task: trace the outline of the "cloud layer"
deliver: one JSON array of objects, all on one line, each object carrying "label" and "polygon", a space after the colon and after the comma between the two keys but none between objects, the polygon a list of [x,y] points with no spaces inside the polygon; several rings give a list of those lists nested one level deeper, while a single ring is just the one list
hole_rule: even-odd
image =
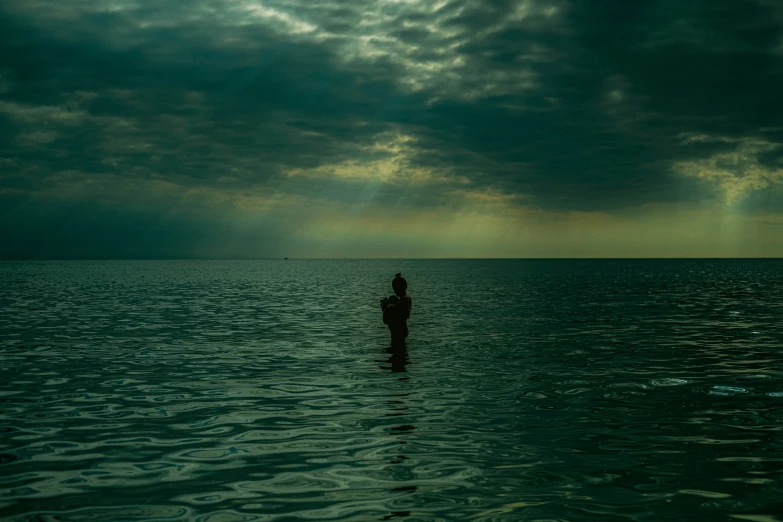
[{"label": "cloud layer", "polygon": [[[31,226],[27,234],[14,234],[16,248],[37,251],[24,236],[50,241],[46,216],[59,216],[61,227],[89,231],[93,220],[119,219],[114,236],[138,238],[127,229],[157,230],[174,214],[179,223],[134,250],[151,255],[185,255],[164,247],[171,238],[191,237],[184,230],[219,230],[214,237],[239,234],[253,219],[268,245],[300,234],[327,215],[369,220],[402,212],[428,219],[478,208],[505,213],[520,229],[532,215],[625,215],[636,209],[673,205],[686,209],[724,207],[747,218],[779,214],[783,204],[783,132],[779,86],[783,84],[783,8],[775,1],[593,2],[527,0],[386,0],[346,2],[203,0],[183,3],[136,0],[61,2],[53,0],[0,1],[0,196],[4,204],[5,234]],[[203,208],[219,208],[221,218],[198,215]],[[102,250],[85,238],[90,253]],[[264,255],[260,246],[247,255]]]}]

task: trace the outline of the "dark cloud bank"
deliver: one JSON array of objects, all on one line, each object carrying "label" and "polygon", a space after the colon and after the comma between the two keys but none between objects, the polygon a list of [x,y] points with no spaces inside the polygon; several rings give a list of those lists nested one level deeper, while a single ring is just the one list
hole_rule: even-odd
[{"label": "dark cloud bank", "polygon": [[[192,2],[0,0],[0,239],[14,254],[49,257],[131,257],[207,255],[199,249],[237,226],[228,215],[198,212],[199,204],[177,197],[177,191],[197,190],[259,195],[291,194],[311,200],[352,204],[368,180],[348,178],[329,168],[350,162],[394,165],[374,194],[376,204],[431,208],[448,203],[445,195],[457,189],[517,195],[525,205],[553,211],[613,211],[644,204],[720,200],[736,189],[747,212],[778,212],[783,161],[783,8],[775,1],[525,2],[499,0],[408,3],[206,0]],[[286,244],[280,223],[262,223],[253,233],[254,240],[269,245]],[[416,170],[430,174],[412,189],[405,176]],[[151,196],[144,191],[156,186],[168,194]]]}]

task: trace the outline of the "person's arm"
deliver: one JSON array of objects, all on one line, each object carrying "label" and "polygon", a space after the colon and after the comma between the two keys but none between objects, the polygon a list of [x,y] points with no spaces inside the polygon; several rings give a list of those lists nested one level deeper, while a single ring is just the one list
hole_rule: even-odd
[{"label": "person's arm", "polygon": [[405,320],[409,319],[411,314],[412,308],[412,299],[410,296],[406,296],[407,304],[408,305],[403,308],[404,312],[403,314],[404,316],[404,320]]}]

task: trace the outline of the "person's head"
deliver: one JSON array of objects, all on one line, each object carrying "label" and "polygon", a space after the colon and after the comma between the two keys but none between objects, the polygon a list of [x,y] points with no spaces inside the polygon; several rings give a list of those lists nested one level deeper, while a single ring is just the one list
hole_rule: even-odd
[{"label": "person's head", "polygon": [[397,273],[393,281],[392,282],[392,286],[393,290],[396,295],[401,297],[405,295],[407,288],[407,281],[402,277],[400,273]]}]

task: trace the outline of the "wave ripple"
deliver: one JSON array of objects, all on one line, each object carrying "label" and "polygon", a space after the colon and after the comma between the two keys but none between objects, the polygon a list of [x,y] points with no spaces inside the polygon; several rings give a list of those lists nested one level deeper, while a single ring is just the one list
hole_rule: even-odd
[{"label": "wave ripple", "polygon": [[[210,521],[355,520],[637,520],[770,520],[782,509],[780,436],[783,414],[783,374],[779,356],[783,343],[783,261],[293,261],[14,262],[2,264],[0,283],[0,518],[13,521],[191,520]],[[376,300],[389,293],[389,277],[399,270],[409,278],[415,307],[407,349],[390,350]]]}]

